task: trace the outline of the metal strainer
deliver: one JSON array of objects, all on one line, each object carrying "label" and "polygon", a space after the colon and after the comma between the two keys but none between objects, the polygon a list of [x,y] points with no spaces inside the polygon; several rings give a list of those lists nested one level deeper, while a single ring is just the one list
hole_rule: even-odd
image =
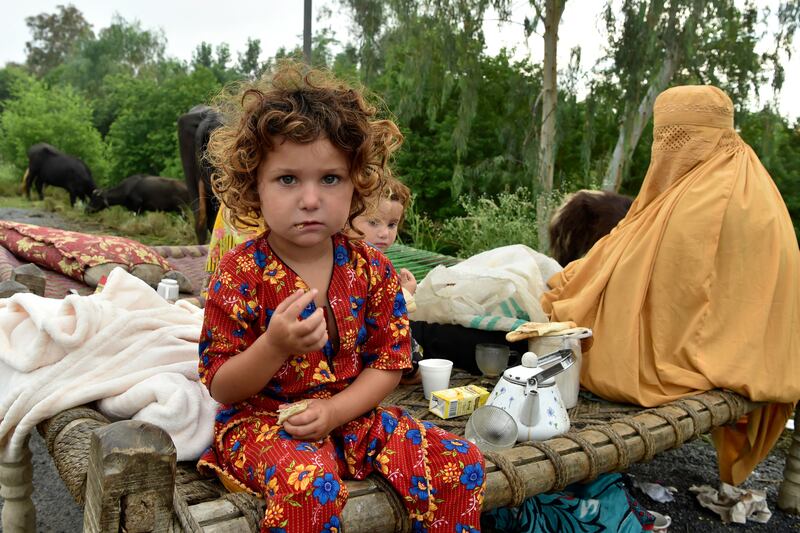
[{"label": "metal strainer", "polygon": [[489,451],[493,452],[511,448],[516,443],[517,435],[517,424],[511,415],[499,407],[492,405],[485,405],[475,410],[466,423],[464,437],[474,444],[482,451]]}]

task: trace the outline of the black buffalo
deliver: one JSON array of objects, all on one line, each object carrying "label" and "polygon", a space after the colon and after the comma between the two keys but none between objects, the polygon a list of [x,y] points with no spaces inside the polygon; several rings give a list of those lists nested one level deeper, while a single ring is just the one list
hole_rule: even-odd
[{"label": "black buffalo", "polygon": [[75,157],[65,154],[49,144],[39,143],[31,146],[27,153],[29,162],[23,183],[23,187],[26,197],[30,199],[30,190],[32,185],[36,190],[40,199],[43,199],[43,189],[45,185],[50,185],[63,188],[69,192],[70,204],[74,205],[77,198],[87,201],[96,187],[89,169],[84,162]]},{"label": "black buffalo", "polygon": [[104,190],[96,189],[93,193],[86,211],[90,213],[94,213],[112,205],[121,205],[134,212],[153,211],[173,211],[180,212],[184,206],[188,206],[190,201],[188,190],[184,182],[178,180],[162,177],[137,174],[126,178],[116,186]]},{"label": "black buffalo", "polygon": [[586,254],[598,240],[610,232],[627,213],[632,203],[631,197],[608,191],[580,190],[566,197],[564,201],[550,220],[549,231],[551,256],[564,266]]},{"label": "black buffalo", "polygon": [[194,107],[187,113],[179,117],[177,124],[180,153],[192,209],[195,217],[195,231],[198,244],[205,243],[209,232],[212,230],[219,207],[219,203],[211,188],[211,179],[212,168],[204,157],[211,133],[222,124],[220,115],[209,107],[200,105]]}]

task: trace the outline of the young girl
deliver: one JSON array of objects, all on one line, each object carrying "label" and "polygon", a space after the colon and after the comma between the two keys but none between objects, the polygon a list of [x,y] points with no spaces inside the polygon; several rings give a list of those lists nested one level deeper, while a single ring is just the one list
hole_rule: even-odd
[{"label": "young girl", "polygon": [[[399,229],[403,221],[405,211],[408,207],[411,196],[409,188],[391,175],[384,179],[383,184],[377,193],[368,198],[365,212],[353,219],[352,227],[363,235],[364,240],[372,244],[384,253],[396,240]],[[403,289],[413,296],[417,287],[417,282],[411,271],[401,267],[399,273]]]},{"label": "young girl", "polygon": [[[376,120],[376,111],[359,92],[318,71],[302,72],[303,67],[284,63],[273,75],[240,92],[227,124],[214,133],[209,151],[217,172],[213,188],[239,224],[255,212],[263,218],[267,231],[225,254],[210,282],[200,349],[199,375],[221,407],[216,418],[214,443],[200,460],[199,469],[216,472],[228,488],[261,494],[268,504],[261,531],[338,531],[348,492],[342,479],[363,479],[372,471],[385,478],[402,497],[416,531],[477,531],[484,488],[484,462],[478,449],[431,424],[418,421],[399,408],[377,407],[398,382],[403,369],[410,367],[408,320],[398,277],[388,260],[377,250],[360,240],[350,240],[340,232],[363,208],[363,199],[377,188],[380,176],[389,175],[388,161],[403,139],[392,121]],[[306,409],[278,425],[278,408],[300,400],[308,400]]]},{"label": "young girl", "polygon": [[[409,188],[397,179],[388,175],[384,180],[379,190],[366,199],[366,207],[364,213],[354,218],[350,235],[354,237],[361,237],[384,253],[396,240],[398,231],[401,225],[411,197]],[[421,382],[421,376],[418,370],[418,363],[423,358],[422,347],[412,338],[412,368],[403,372],[401,383],[406,384],[413,384]],[[409,312],[413,312],[413,297],[417,287],[417,282],[413,274],[405,268],[400,268],[399,273],[403,293]]]}]

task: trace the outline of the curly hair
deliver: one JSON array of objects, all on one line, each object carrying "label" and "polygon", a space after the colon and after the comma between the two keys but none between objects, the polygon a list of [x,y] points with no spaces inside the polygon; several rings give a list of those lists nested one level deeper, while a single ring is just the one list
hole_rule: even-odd
[{"label": "curly hair", "polygon": [[367,198],[366,201],[368,212],[371,208],[378,209],[380,200],[387,200],[399,203],[402,207],[402,212],[400,218],[399,225],[401,225],[404,218],[406,209],[410,206],[411,192],[409,187],[393,176],[387,176],[383,181],[377,193]]},{"label": "curly hair", "polygon": [[229,209],[230,222],[242,226],[253,226],[255,220],[262,219],[257,184],[257,170],[275,146],[278,137],[297,143],[309,143],[324,137],[346,155],[354,188],[348,222],[365,210],[364,198],[376,191],[386,179],[391,178],[390,157],[402,145],[403,137],[393,120],[378,118],[378,107],[368,102],[365,89],[348,86],[326,71],[311,69],[302,64],[288,61],[279,63],[276,69],[255,82],[244,82],[233,97],[220,96],[217,106],[223,117],[223,125],[212,133],[206,157],[215,169],[212,175],[212,187],[221,202]]}]

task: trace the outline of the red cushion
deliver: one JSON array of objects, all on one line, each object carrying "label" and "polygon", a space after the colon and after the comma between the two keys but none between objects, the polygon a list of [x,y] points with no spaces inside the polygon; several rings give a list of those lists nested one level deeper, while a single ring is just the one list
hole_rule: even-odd
[{"label": "red cushion", "polygon": [[20,223],[0,221],[0,244],[22,259],[66,275],[80,282],[88,282],[83,276],[88,268],[112,263],[119,264],[129,269],[137,265],[156,265],[167,271],[172,268],[166,260],[149,247],[133,240],[114,236],[99,236]]}]

